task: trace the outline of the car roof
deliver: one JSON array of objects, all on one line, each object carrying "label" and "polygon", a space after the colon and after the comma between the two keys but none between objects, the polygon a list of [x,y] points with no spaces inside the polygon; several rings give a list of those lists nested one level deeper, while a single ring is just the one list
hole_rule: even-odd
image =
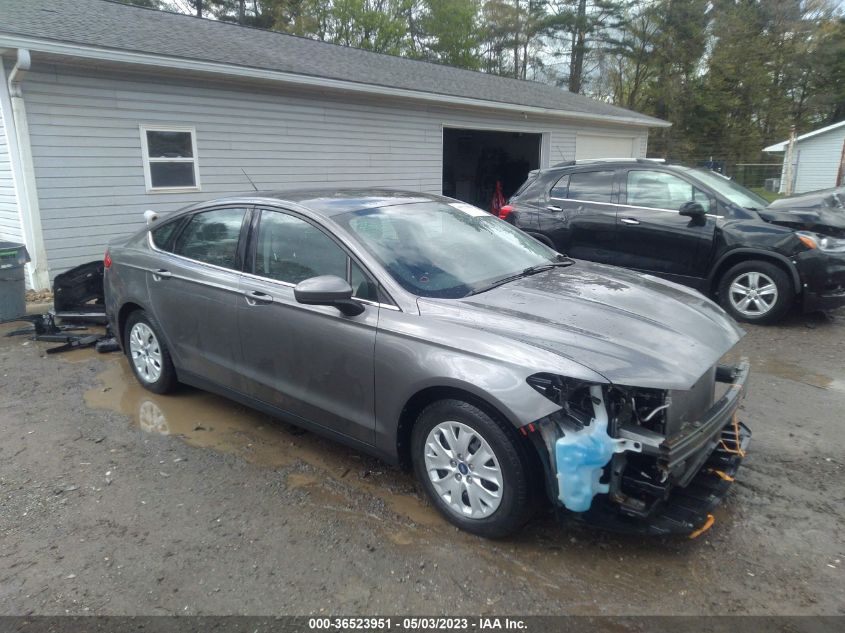
[{"label": "car roof", "polygon": [[246,192],[242,194],[215,199],[192,205],[180,212],[190,212],[209,207],[228,204],[280,204],[288,203],[306,208],[318,215],[329,217],[348,212],[364,209],[414,203],[449,200],[441,196],[427,193],[379,188],[355,188],[343,189],[321,188],[304,188],[287,190]]}]

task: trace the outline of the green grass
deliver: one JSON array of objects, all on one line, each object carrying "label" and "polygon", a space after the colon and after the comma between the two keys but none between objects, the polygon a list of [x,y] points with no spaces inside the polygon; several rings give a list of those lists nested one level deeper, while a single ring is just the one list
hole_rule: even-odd
[{"label": "green grass", "polygon": [[775,192],[771,192],[761,187],[754,187],[749,189],[769,202],[777,200],[783,197],[781,194]]}]

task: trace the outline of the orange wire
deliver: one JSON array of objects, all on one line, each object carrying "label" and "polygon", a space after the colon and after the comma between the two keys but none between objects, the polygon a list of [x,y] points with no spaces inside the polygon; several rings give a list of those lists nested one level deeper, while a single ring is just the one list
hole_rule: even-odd
[{"label": "orange wire", "polygon": [[689,539],[696,539],[702,534],[710,529],[715,522],[715,518],[712,514],[708,514],[707,519],[703,525],[699,528],[691,533],[690,532]]},{"label": "orange wire", "polygon": [[735,433],[735,440],[737,448],[733,449],[728,447],[723,440],[720,440],[720,444],[725,451],[729,453],[738,455],[741,457],[746,457],[746,452],[741,447],[740,433],[739,428],[739,423],[737,414],[735,413],[733,417],[732,425]]}]

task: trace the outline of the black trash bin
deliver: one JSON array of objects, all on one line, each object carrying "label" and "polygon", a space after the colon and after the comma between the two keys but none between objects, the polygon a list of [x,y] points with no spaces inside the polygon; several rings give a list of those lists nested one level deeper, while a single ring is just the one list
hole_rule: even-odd
[{"label": "black trash bin", "polygon": [[0,242],[0,322],[15,319],[24,315],[26,311],[24,267],[26,263],[30,261],[26,248],[23,244],[11,242]]}]

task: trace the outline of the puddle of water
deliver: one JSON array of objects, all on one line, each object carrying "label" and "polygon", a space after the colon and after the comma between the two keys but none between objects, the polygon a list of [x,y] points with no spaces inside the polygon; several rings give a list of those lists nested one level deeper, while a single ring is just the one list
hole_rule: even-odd
[{"label": "puddle of water", "polygon": [[144,432],[177,436],[190,445],[238,455],[251,462],[268,467],[278,468],[305,462],[319,471],[323,476],[295,473],[288,476],[288,485],[305,490],[333,503],[350,504],[322,484],[324,476],[352,487],[361,492],[380,499],[396,514],[406,517],[420,526],[445,526],[445,521],[416,495],[391,491],[389,485],[398,483],[402,488],[413,489],[412,477],[375,459],[353,451],[339,444],[308,433],[227,399],[202,391],[185,387],[171,395],[161,396],[143,389],[134,376],[125,358],[120,356],[97,378],[101,384],[85,392],[85,403],[92,408],[114,410],[131,417],[134,424]]}]

